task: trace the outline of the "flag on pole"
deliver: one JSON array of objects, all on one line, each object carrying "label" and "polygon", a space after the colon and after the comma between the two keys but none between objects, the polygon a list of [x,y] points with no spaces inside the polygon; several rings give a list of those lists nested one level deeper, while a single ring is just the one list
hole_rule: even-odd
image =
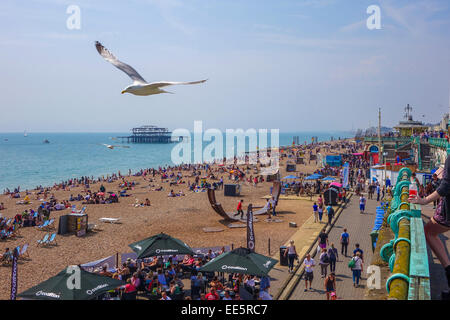
[{"label": "flag on pole", "polygon": [[350,163],[346,162],[343,167],[343,182],[342,184],[345,189],[349,187],[349,164]]},{"label": "flag on pole", "polygon": [[253,217],[252,204],[249,204],[247,211],[247,248],[253,252],[255,251],[255,240],[253,224]]},{"label": "flag on pole", "polygon": [[15,248],[13,253],[12,264],[11,283],[11,291],[10,300],[16,300],[17,290],[17,272],[18,274],[17,262],[19,253],[17,248]]}]

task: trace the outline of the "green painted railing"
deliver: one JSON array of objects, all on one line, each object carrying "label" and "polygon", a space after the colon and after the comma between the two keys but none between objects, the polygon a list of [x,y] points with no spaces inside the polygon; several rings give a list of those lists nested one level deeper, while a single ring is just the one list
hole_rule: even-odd
[{"label": "green painted railing", "polygon": [[450,144],[449,143],[446,139],[442,138],[429,138],[428,142],[429,142],[430,145],[447,150],[448,149],[450,148]]},{"label": "green painted railing", "polygon": [[[412,139],[409,137],[381,137],[381,141],[384,142],[408,142]],[[371,142],[376,143],[379,141],[378,137],[364,137],[364,141],[367,142]]]},{"label": "green painted railing", "polygon": [[420,206],[411,204],[407,202],[409,194],[410,178],[412,173],[409,168],[402,168],[399,172],[393,194],[393,198],[387,212],[388,213],[387,222],[394,234],[394,238],[380,249],[380,255],[383,261],[389,263],[389,267],[392,274],[388,279],[386,283],[386,287],[389,299],[406,300],[430,300],[430,292],[428,259]]}]

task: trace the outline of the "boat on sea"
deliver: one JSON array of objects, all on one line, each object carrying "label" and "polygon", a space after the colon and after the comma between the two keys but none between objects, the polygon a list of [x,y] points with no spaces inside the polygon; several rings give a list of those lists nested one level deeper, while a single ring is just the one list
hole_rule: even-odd
[{"label": "boat on sea", "polygon": [[28,136],[25,130],[24,132],[24,137],[27,137]]}]

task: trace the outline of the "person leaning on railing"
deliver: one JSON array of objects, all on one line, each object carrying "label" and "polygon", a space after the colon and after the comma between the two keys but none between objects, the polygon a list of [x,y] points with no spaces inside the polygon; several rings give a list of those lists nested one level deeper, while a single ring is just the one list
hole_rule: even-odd
[{"label": "person leaning on railing", "polygon": [[437,189],[430,195],[424,198],[420,198],[416,196],[408,199],[410,203],[425,205],[438,200],[438,204],[434,215],[424,227],[426,241],[445,269],[448,285],[450,288],[450,262],[449,257],[442,241],[440,240],[439,235],[448,232],[450,228],[450,158],[447,158],[445,164],[444,169],[440,168],[436,172],[437,177],[442,179]]}]

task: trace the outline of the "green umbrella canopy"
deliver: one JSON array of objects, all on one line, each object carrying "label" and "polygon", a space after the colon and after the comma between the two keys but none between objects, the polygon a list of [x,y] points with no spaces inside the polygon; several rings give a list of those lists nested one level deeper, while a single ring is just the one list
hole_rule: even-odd
[{"label": "green umbrella canopy", "polygon": [[19,294],[18,297],[29,299],[48,300],[90,300],[106,292],[117,288],[125,284],[125,282],[108,277],[88,272],[77,266],[69,266],[53,277]]},{"label": "green umbrella canopy", "polygon": [[279,261],[254,252],[246,248],[241,247],[225,253],[215,258],[203,266],[199,271],[214,272],[212,271],[230,273],[248,274],[258,276],[267,276],[269,272],[275,265]]},{"label": "green umbrella canopy", "polygon": [[187,244],[180,240],[163,233],[161,233],[156,235],[140,241],[133,243],[129,245],[136,254],[138,259],[154,256],[156,256],[186,254],[194,255],[195,254],[191,248]]}]

